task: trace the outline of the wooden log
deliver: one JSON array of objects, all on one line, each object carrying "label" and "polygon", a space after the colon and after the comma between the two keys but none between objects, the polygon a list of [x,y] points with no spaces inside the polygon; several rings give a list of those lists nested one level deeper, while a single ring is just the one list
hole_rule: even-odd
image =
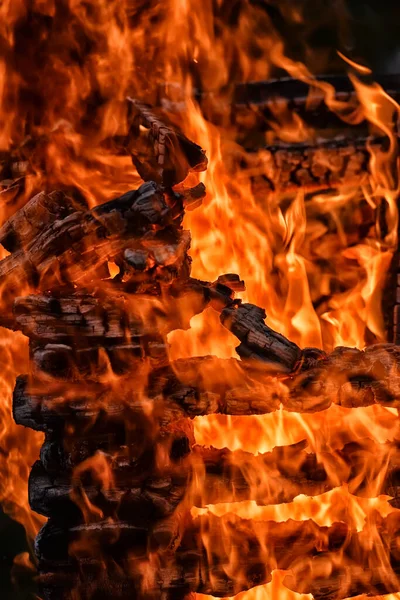
[{"label": "wooden log", "polygon": [[[288,521],[284,523],[260,522],[253,528],[252,522],[230,516],[220,518],[209,515],[195,519],[186,529],[179,547],[173,555],[160,556],[156,575],[157,587],[165,591],[182,590],[204,593],[219,597],[230,596],[271,580],[271,571],[275,568],[289,570],[302,558],[317,556],[327,552],[338,553],[342,551],[350,535],[347,526],[338,522],[329,527],[318,527],[312,520],[302,522]],[[141,532],[124,523],[98,523],[93,526],[78,526],[67,529],[51,519],[38,536],[36,547],[43,571],[69,564],[68,549],[73,543],[74,557],[78,562],[95,563],[99,553],[106,562],[111,559],[121,563],[121,557],[129,551],[131,558],[127,567],[133,579],[141,553],[146,554]],[[226,567],[233,550],[237,549],[233,575]]]},{"label": "wooden log", "polygon": [[42,232],[44,228],[51,226],[57,220],[64,219],[69,215],[77,211],[84,211],[88,209],[82,202],[75,199],[61,191],[54,191],[50,193],[41,192],[35,196],[23,207],[12,216],[6,222],[0,229],[0,243],[11,253],[24,248],[38,235]]},{"label": "wooden log", "polygon": [[63,430],[65,426],[73,421],[78,428],[81,421],[84,428],[99,421],[105,412],[110,427],[115,413],[118,420],[124,421],[126,416],[124,411],[127,407],[119,401],[115,403],[112,399],[109,388],[105,388],[100,382],[87,382],[83,385],[72,382],[66,386],[64,382],[32,380],[26,375],[21,375],[17,377],[13,395],[13,416],[16,423],[38,431],[57,430]]},{"label": "wooden log", "polygon": [[300,359],[301,355],[301,351],[299,347],[271,329],[266,325],[264,321],[266,314],[264,310],[252,304],[242,304],[237,307],[228,307],[223,310],[221,314],[221,323],[234,334],[241,342],[240,346],[236,349],[240,357],[247,360],[259,360],[271,365],[276,369],[285,372],[293,371],[296,364]]},{"label": "wooden log", "polygon": [[52,573],[41,573],[37,578],[40,596],[44,600],[74,600],[78,598],[92,598],[99,594],[104,598],[113,598],[117,600],[162,600],[195,600],[195,594],[187,594],[185,590],[173,588],[171,591],[153,588],[146,591],[141,583],[143,577],[138,576],[135,580],[133,573],[130,577],[119,569],[114,572],[112,566],[106,569],[100,565],[84,564],[79,575],[69,566]]},{"label": "wooden log", "polygon": [[46,374],[58,379],[69,381],[81,380],[84,378],[92,380],[96,380],[111,370],[116,374],[123,375],[136,369],[137,375],[149,365],[153,368],[169,365],[167,346],[163,338],[152,338],[132,338],[128,343],[111,344],[107,346],[94,346],[82,349],[76,348],[72,345],[62,344],[31,345],[31,358],[36,376]]},{"label": "wooden log", "polygon": [[[74,452],[48,440],[41,451],[41,462],[36,463],[31,473],[29,486],[31,508],[46,516],[70,513],[75,514],[75,504],[82,504],[82,495],[105,514],[128,515],[125,519],[144,518],[147,508],[150,515],[157,513],[164,517],[172,513],[185,496],[188,506],[202,507],[213,504],[255,500],[260,506],[290,502],[300,494],[316,496],[346,484],[352,494],[362,497],[377,497],[382,494],[392,496],[391,505],[397,507],[400,502],[400,443],[396,441],[381,444],[365,439],[345,444],[341,450],[315,453],[306,451],[306,442],[277,448],[271,452],[255,456],[248,452],[192,446],[185,455],[171,462],[162,469],[146,456],[135,460],[126,455],[126,449],[117,448],[104,439],[104,451],[91,449],[86,440],[76,442]],[[149,480],[157,492],[150,500],[146,491]],[[84,473],[84,478],[77,479],[76,471]],[[107,472],[112,473],[110,484]],[[114,459],[106,458],[110,453]]]},{"label": "wooden log", "polygon": [[104,340],[108,343],[116,343],[125,340],[129,337],[136,337],[154,335],[156,329],[147,326],[139,316],[127,312],[125,297],[119,297],[112,300],[98,298],[88,294],[76,294],[56,297],[56,295],[33,295],[17,298],[14,304],[15,327],[31,339],[45,343],[60,343],[73,342],[75,346],[94,345]]},{"label": "wooden log", "polygon": [[155,371],[149,379],[150,385],[136,392],[129,374],[120,379],[120,391],[118,399],[112,387],[91,382],[70,382],[67,387],[60,381],[41,381],[38,377],[18,376],[13,398],[13,412],[16,423],[41,431],[63,429],[66,424],[83,429],[89,425],[93,431],[125,421],[144,412],[142,391],[153,404],[152,419],[162,427],[177,418],[214,414],[247,415],[274,412],[282,405],[285,410],[308,413],[326,410],[332,403],[348,408],[377,405],[400,409],[400,350],[398,346],[388,344],[372,346],[363,351],[346,348],[338,348],[328,356],[312,349],[303,350],[298,372],[277,377],[271,374],[269,363],[265,373],[262,364],[253,369],[253,362],[247,363],[232,359],[218,359],[214,357],[198,357],[176,361],[167,367]]},{"label": "wooden log", "polygon": [[[262,148],[246,148],[245,152],[239,151],[236,157],[232,156],[233,171],[236,172],[240,163],[241,177],[249,177],[254,192],[258,194],[268,194],[272,192],[286,192],[295,191],[300,188],[310,192],[322,189],[335,188],[342,186],[357,186],[367,183],[371,174],[370,162],[371,156],[388,148],[388,140],[383,138],[373,138],[361,137],[352,139],[344,136],[339,136],[332,139],[321,139],[304,143],[296,143],[288,144],[281,142]],[[397,177],[394,160],[392,166],[393,183]]]},{"label": "wooden log", "polygon": [[[312,521],[262,522],[252,523],[229,515],[220,518],[209,515],[194,519],[174,556],[161,558],[156,575],[157,589],[194,591],[220,597],[230,596],[271,580],[271,571],[275,568],[289,571],[283,583],[297,593],[311,593],[319,600],[341,600],[364,593],[370,595],[393,593],[400,589],[400,562],[398,548],[400,527],[398,513],[393,513],[384,519],[375,513],[362,532],[350,531],[344,523],[335,523],[329,527],[319,527]],[[75,541],[80,534],[86,539],[77,561],[90,572],[96,569],[100,559],[92,556],[100,549],[102,558],[106,563],[109,556],[121,564],[121,547],[131,539],[132,549],[139,546],[140,536],[137,542],[132,540],[132,531],[124,524],[100,525],[89,527],[81,526],[67,530],[51,520],[41,531],[37,545],[43,571],[56,572],[70,568],[72,585],[77,579],[77,567],[73,570],[68,555],[68,541]],[[140,560],[136,550],[125,571],[133,589]],[[110,531],[121,528],[120,536],[114,535],[114,539],[121,540],[114,549]],[[234,564],[230,560],[234,555]]]},{"label": "wooden log", "polygon": [[[125,263],[124,254],[127,250],[143,249],[153,262],[153,288],[157,278],[169,281],[182,269],[187,277],[190,263],[186,255],[190,240],[189,234],[181,230],[181,221],[187,196],[170,192],[167,198],[155,183],[150,182],[142,185],[138,190],[127,193],[117,199],[102,205],[90,211],[79,211],[60,219],[41,229],[40,233],[33,238],[23,250],[18,250],[0,262],[0,277],[6,278],[17,287],[28,278],[31,285],[39,289],[48,289],[64,280],[75,283],[90,282],[93,278],[98,281],[98,268],[105,269],[108,260]],[[15,219],[23,219],[16,213]],[[165,245],[169,249],[163,253]],[[109,277],[108,273],[102,277]]]},{"label": "wooden log", "polygon": [[[36,343],[72,343],[76,347],[94,346],[102,342],[106,345],[121,343],[132,338],[136,339],[158,337],[160,333],[167,333],[168,329],[160,327],[161,318],[157,319],[152,313],[161,311],[161,302],[155,303],[152,312],[151,307],[153,297],[140,297],[128,302],[126,296],[113,294],[112,299],[102,294],[95,296],[86,293],[77,293],[73,295],[59,295],[51,294],[33,295],[17,298],[14,303],[14,312],[15,318],[14,329],[18,329]],[[149,305],[145,318],[140,314],[139,305],[143,306],[147,301]]]},{"label": "wooden log", "polygon": [[176,361],[143,377],[141,386],[139,371],[133,381],[130,373],[119,379],[118,396],[112,385],[100,384],[95,381],[69,381],[68,387],[61,381],[38,378],[39,372],[32,377],[18,376],[13,397],[13,408],[14,418],[18,424],[44,431],[51,429],[62,429],[68,424],[84,428],[89,425],[94,430],[108,422],[125,422],[129,414],[135,419],[145,410],[143,399],[152,400],[152,418],[162,426],[178,418],[218,413],[225,414],[262,414],[277,410],[284,397],[288,396],[287,387],[276,379],[266,376],[258,369],[254,370],[234,359],[218,359],[214,357],[195,357]]},{"label": "wooden log", "polygon": [[[310,86],[302,81],[288,77],[276,79],[243,83],[235,86],[233,101],[234,106],[245,106],[254,105],[263,107],[273,104],[277,98],[291,102],[294,109],[302,107],[306,110],[307,99],[311,105],[309,109],[312,114],[313,109],[330,110],[324,103],[322,93],[318,97],[310,96]],[[314,77],[317,82],[325,82],[333,86],[335,93],[335,98],[339,101],[347,102],[356,98],[356,92],[350,79],[345,75],[334,74]],[[396,99],[400,99],[400,90],[398,74],[373,74],[373,80],[383,87],[387,94]]]},{"label": "wooden log", "polygon": [[126,143],[126,147],[131,153],[133,162],[142,178],[146,181],[153,180],[168,187],[183,181],[190,171],[204,171],[207,167],[207,160],[205,152],[202,148],[187,138],[175,127],[169,124],[153,111],[151,107],[135,99],[128,97],[128,120],[130,124],[130,129]]},{"label": "wooden log", "polygon": [[50,475],[45,469],[41,461],[37,461],[32,468],[29,480],[29,503],[33,510],[47,517],[58,516],[77,521],[82,513],[89,520],[101,514],[105,518],[122,518],[130,522],[148,526],[148,524],[170,516],[182,501],[187,491],[189,471],[184,469],[172,471],[161,476],[156,473],[142,472],[139,467],[116,466],[110,473],[113,483],[107,480],[108,475],[102,469],[106,463],[106,458],[98,454],[95,458],[88,459],[86,464],[81,465],[75,472],[65,471]]},{"label": "wooden log", "polygon": [[[231,122],[238,128],[249,122],[259,131],[264,131],[276,117],[277,106],[287,107],[288,112],[295,112],[308,124],[317,129],[336,128],[343,128],[346,124],[326,105],[323,93],[317,88],[318,82],[325,82],[332,86],[334,99],[338,102],[347,103],[349,108],[341,114],[349,115],[358,105],[357,96],[353,85],[348,76],[339,74],[329,75],[315,76],[317,85],[313,87],[297,79],[285,77],[263,81],[256,81],[237,84],[228,94],[218,94],[214,92],[205,92],[195,89],[193,93],[207,119],[213,122],[219,122],[221,115],[229,115]],[[159,87],[155,104],[172,113],[181,112],[184,106],[185,92],[180,86],[168,84]],[[398,102],[400,101],[400,90],[398,74],[373,74],[373,80],[383,87],[386,93]]]},{"label": "wooden log", "polygon": [[[209,305],[219,310],[233,303],[235,292],[244,289],[244,284],[236,274],[221,275],[214,283],[205,282],[191,278],[186,278],[176,281],[156,300],[152,294],[143,294],[127,295],[124,282],[93,293],[81,291],[71,294],[70,290],[61,288],[54,293],[31,295],[16,298],[13,308],[14,317],[0,317],[0,322],[15,330],[19,330],[37,343],[73,343],[80,347],[95,345],[105,340],[107,345],[132,338],[148,337],[164,335],[175,329],[189,329],[191,317],[201,312]],[[129,260],[133,260],[132,255],[138,256],[140,251],[129,250]]]}]

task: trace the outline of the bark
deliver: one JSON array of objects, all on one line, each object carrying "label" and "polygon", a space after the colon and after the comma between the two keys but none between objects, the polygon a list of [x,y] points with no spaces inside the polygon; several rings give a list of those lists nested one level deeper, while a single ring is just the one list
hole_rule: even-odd
[{"label": "bark", "polygon": [[[115,448],[105,436],[95,449],[90,447],[90,439],[76,440],[73,448],[64,447],[51,439],[46,441],[41,452],[41,461],[36,463],[31,473],[29,486],[31,507],[37,512],[49,516],[65,514],[68,509],[75,515],[75,506],[82,495],[106,514],[129,515],[142,519],[144,514],[166,516],[174,511],[185,495],[189,506],[203,507],[212,504],[246,501],[256,501],[260,506],[290,502],[300,494],[315,496],[346,484],[352,494],[362,497],[376,497],[382,494],[392,496],[391,505],[398,507],[400,498],[400,447],[397,441],[380,444],[368,439],[347,443],[341,449],[315,453],[306,450],[306,442],[277,448],[270,452],[255,456],[248,452],[194,446],[178,458],[174,456],[164,468],[158,467],[149,451],[135,458],[135,445],[130,458],[126,446]],[[146,491],[149,481],[155,489],[152,500]],[[105,464],[111,475],[111,484],[104,473]],[[76,470],[84,472],[84,477],[77,478]],[[155,438],[153,448],[157,454],[158,443]],[[101,462],[103,466],[101,478],[98,466]],[[364,468],[366,464],[370,465],[367,474]],[[168,444],[163,446],[168,452]]]},{"label": "bark", "polygon": [[221,314],[221,322],[228,329],[242,342],[237,349],[239,356],[243,359],[250,360],[252,359],[264,362],[283,372],[291,372],[301,357],[301,351],[299,347],[271,329],[265,323],[266,314],[264,310],[252,304],[242,304],[237,307],[228,307],[223,310]]},{"label": "bark", "polygon": [[[218,597],[230,596],[270,581],[273,568],[291,571],[284,582],[294,591],[305,593],[311,592],[318,599],[338,600],[362,594],[390,593],[399,589],[400,583],[398,579],[400,568],[397,544],[400,525],[398,515],[394,513],[385,519],[376,514],[361,532],[352,531],[343,523],[335,523],[329,527],[319,527],[313,521],[259,522],[255,523],[229,515],[218,517],[210,515],[197,518],[188,527],[176,552],[172,555],[161,556],[156,578],[159,587],[165,591],[183,590],[209,594]],[[39,535],[37,547],[43,569],[55,570],[68,563],[68,543],[73,543],[74,556],[82,563],[97,563],[99,554],[105,562],[115,560],[121,565],[121,556],[130,546],[132,558],[128,565],[132,588],[140,561],[137,557],[144,549],[144,533],[125,523],[110,523],[73,527],[66,530],[51,519]],[[81,534],[91,544],[78,545]],[[385,554],[389,560],[378,559]]]},{"label": "bark", "polygon": [[[251,181],[253,192],[257,195],[279,192],[295,191],[300,188],[309,191],[347,186],[361,185],[368,182],[371,172],[370,162],[371,154],[379,153],[388,147],[388,139],[370,139],[362,137],[352,139],[341,136],[333,139],[311,142],[286,144],[282,142],[262,148],[248,148],[248,152],[238,153],[237,158],[233,158],[233,162],[240,161],[243,176],[248,175]],[[396,179],[395,160],[392,165],[393,183]]]},{"label": "bark", "polygon": [[[95,382],[70,382],[66,389],[61,381],[42,380],[25,376],[18,377],[13,397],[13,412],[16,423],[41,431],[63,428],[66,423],[83,428],[90,425],[93,430],[115,423],[123,423],[130,416],[143,414],[143,397],[152,400],[154,423],[165,425],[178,418],[215,414],[241,415],[264,414],[278,410],[281,406],[290,411],[310,413],[326,410],[332,404],[350,408],[377,405],[400,409],[400,350],[398,346],[388,344],[372,346],[363,351],[340,347],[328,356],[312,349],[304,350],[296,373],[277,376],[271,375],[269,364],[266,371],[260,366],[231,359],[217,359],[213,357],[198,357],[176,361],[167,367],[155,370],[149,378],[149,386],[143,381],[138,393],[138,373],[133,385],[130,375],[120,378],[120,394],[116,400],[114,388],[105,384],[101,386]],[[47,351],[53,358],[52,349],[45,351],[41,350],[41,361],[45,360]]]},{"label": "bark", "polygon": [[[141,252],[144,261],[145,283],[152,288],[160,281],[168,283],[181,273],[189,276],[190,262],[186,254],[190,244],[190,234],[181,229],[181,221],[185,205],[190,194],[179,194],[171,191],[168,196],[152,181],[141,186],[138,190],[127,193],[117,199],[104,204],[90,211],[77,211],[44,227],[25,247],[14,252],[0,263],[0,277],[18,289],[27,278],[32,286],[44,290],[57,286],[62,282],[82,284],[108,277],[107,261],[113,261],[121,265],[123,274],[126,266],[125,280],[129,280],[129,273],[132,274],[132,260],[129,252]],[[21,226],[26,221],[25,214],[30,210],[29,203],[22,214],[18,213],[14,216]],[[135,276],[138,272],[139,283],[143,276],[140,269],[133,267]]]},{"label": "bark", "polygon": [[73,213],[77,211],[87,210],[86,206],[60,191],[55,191],[50,193],[41,192],[35,196],[23,207],[14,214],[0,229],[0,243],[11,253],[24,248],[33,241],[36,236],[40,235],[44,228],[51,226],[57,220],[61,220]]},{"label": "bark", "polygon": [[46,375],[66,381],[75,381],[85,379],[96,380],[107,375],[111,371],[117,375],[123,375],[136,370],[136,376],[140,377],[141,372],[144,378],[149,365],[152,369],[169,364],[166,342],[160,337],[154,338],[133,338],[126,343],[118,343],[114,345],[101,345],[80,349],[73,345],[49,343],[43,346],[31,345],[31,357],[34,373],[39,377]]},{"label": "bark", "polygon": [[130,128],[126,145],[132,156],[133,161],[141,177],[146,181],[153,180],[166,186],[172,186],[183,181],[190,171],[204,171],[207,167],[207,159],[204,150],[185,136],[175,127],[170,125],[154,112],[151,107],[139,101],[128,97],[129,116]]}]

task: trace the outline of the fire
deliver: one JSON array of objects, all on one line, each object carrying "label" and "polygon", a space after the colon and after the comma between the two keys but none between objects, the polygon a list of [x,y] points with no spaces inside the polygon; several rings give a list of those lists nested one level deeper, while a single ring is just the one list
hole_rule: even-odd
[{"label": "fire", "polygon": [[[399,179],[398,174],[398,144],[393,125],[400,108],[378,84],[367,84],[360,78],[370,71],[339,53],[349,67],[357,101],[336,99],[333,85],[315,78],[305,65],[286,57],[284,45],[265,10],[246,2],[239,12],[219,1],[170,0],[166,2],[50,0],[35,0],[31,9],[24,0],[5,0],[0,7],[0,33],[7,52],[0,60],[0,152],[16,154],[12,167],[25,173],[18,194],[5,182],[3,192],[2,223],[40,189],[75,189],[90,208],[139,185],[140,178],[129,157],[118,150],[118,140],[127,134],[126,94],[154,103],[164,87],[163,108],[184,133],[208,151],[209,167],[205,173],[191,174],[185,184],[204,182],[208,196],[200,211],[186,212],[184,227],[192,233],[193,277],[212,282],[222,273],[239,273],[246,283],[246,291],[237,294],[242,300],[266,308],[268,325],[302,347],[319,347],[329,352],[337,346],[362,347],[386,340],[381,306],[383,289],[397,243]],[[275,102],[269,124],[260,134],[260,151],[246,152],[240,136],[255,117],[256,109],[233,124],[228,113],[235,83],[266,80],[279,68],[310,86],[309,106],[321,96],[329,109],[350,126],[368,121],[370,134],[387,139],[386,150],[368,141],[370,154],[369,175],[357,184],[341,184],[327,192],[313,189],[258,192],[270,164],[269,147],[282,142],[323,144],[322,133],[309,125],[284,102]],[[396,410],[379,406],[351,409],[334,405],[320,413],[302,415],[281,409],[264,416],[241,417],[214,415],[194,419],[195,443],[261,454],[281,446],[306,440],[310,451],[319,452],[340,448],[347,442],[367,439],[380,444],[399,438]],[[248,519],[257,530],[257,522],[313,521],[324,527],[342,521],[358,533],[376,517],[386,517],[396,511],[379,492],[380,477],[390,457],[384,451],[359,477],[366,479],[373,498],[359,498],[340,482],[334,490],[317,497],[298,496],[289,504],[266,506],[243,502],[215,504],[191,513]],[[1,330],[0,345],[3,367],[0,384],[0,503],[23,524],[32,539],[43,519],[29,510],[27,499],[27,477],[44,437],[14,425],[11,415],[11,397],[16,375],[28,369],[27,342],[22,335]],[[237,340],[221,325],[218,314],[210,308],[192,318],[189,329],[168,334],[170,360],[211,354],[223,359],[236,357]],[[311,600],[311,594],[296,594],[284,586],[285,571],[274,569],[270,583],[234,597],[238,600]],[[103,455],[98,454],[75,473],[77,480],[89,469],[108,490],[114,478]],[[84,493],[75,500],[92,517],[95,510]],[[103,377],[118,389],[120,381],[108,366]],[[119,276],[118,264],[108,261],[110,278]],[[152,565],[143,563],[144,579],[152,581]],[[226,572],[234,573],[238,558],[232,553]],[[286,15],[298,23],[304,18],[300,10]],[[203,102],[196,102],[197,88],[202,89]],[[140,392],[148,372],[138,377]],[[8,290],[2,290],[2,299],[6,308]],[[32,43],[23,43],[29,29]],[[31,163],[31,171],[24,172],[26,163]],[[28,293],[21,283],[20,294]],[[212,599],[198,594],[198,600]],[[395,600],[399,594],[384,597]],[[141,317],[146,321],[146,306]]]}]

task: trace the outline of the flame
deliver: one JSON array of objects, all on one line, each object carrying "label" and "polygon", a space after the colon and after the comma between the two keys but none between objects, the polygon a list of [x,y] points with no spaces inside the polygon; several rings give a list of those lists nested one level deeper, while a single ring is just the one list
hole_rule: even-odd
[{"label": "flame", "polygon": [[[128,93],[152,103],[158,97],[161,84],[165,87],[164,109],[186,134],[208,151],[209,169],[203,174],[191,174],[185,184],[204,182],[208,194],[201,210],[186,213],[184,227],[192,233],[193,277],[214,282],[221,273],[238,273],[246,282],[246,291],[239,298],[266,308],[269,325],[302,347],[320,347],[330,352],[337,344],[360,348],[386,339],[381,307],[382,289],[398,240],[398,141],[392,124],[400,108],[378,84],[367,84],[350,72],[357,100],[337,99],[333,85],[315,78],[307,66],[286,56],[285,47],[264,8],[245,2],[240,12],[219,1],[172,0],[146,3],[132,0],[108,1],[4,0],[0,7],[0,33],[5,52],[0,61],[0,151],[12,156],[4,171],[23,174],[14,187],[2,182],[2,223],[40,189],[72,189],[92,207],[137,186],[141,179],[129,159],[115,148],[129,130],[124,99]],[[369,176],[359,184],[343,185],[328,191],[256,191],[269,167],[268,147],[251,154],[244,151],[240,137],[245,126],[257,122],[256,107],[232,125],[228,109],[235,83],[269,79],[279,69],[310,85],[309,106],[321,97],[329,109],[349,125],[369,123]],[[261,453],[305,439],[315,453],[339,448],[348,441],[371,440],[379,444],[398,439],[397,411],[377,406],[350,410],[333,404],[328,410],[310,415],[285,412],[282,408],[269,415],[248,417],[202,416],[193,421],[197,444]],[[43,520],[28,509],[27,498],[28,471],[37,455],[44,436],[14,425],[11,415],[11,398],[15,376],[28,368],[27,341],[22,335],[1,330],[0,351],[4,366],[0,381],[0,503],[23,524],[31,538]],[[345,520],[353,530],[361,531],[371,514],[388,515],[395,511],[377,491],[389,454],[382,452],[376,465],[367,464],[361,476],[377,494],[367,500],[353,496],[344,484],[315,499],[299,496],[287,505],[261,507],[252,502],[209,505],[204,514],[240,516],[253,521],[313,520],[322,526]],[[168,334],[170,360],[211,354],[224,359],[236,356],[237,340],[221,325],[218,314],[211,308],[191,318],[189,329]],[[268,131],[261,131],[260,147],[280,142],[319,144],[322,136],[284,102],[272,103]],[[80,487],[80,477],[90,472],[103,489],[111,489],[114,477],[104,456],[99,453],[77,469],[75,499],[87,518],[102,518]],[[236,596],[242,600],[305,600],[310,594],[297,594],[284,587],[285,572],[274,569],[271,583]],[[103,355],[102,381],[118,392],[122,382]],[[148,365],[136,377],[141,398],[149,416],[152,410],[143,392],[148,375]],[[301,8],[284,9],[286,18],[298,24],[305,20]],[[151,586],[154,556],[143,562],[143,579]],[[369,69],[337,53],[361,77],[370,73]],[[109,277],[117,277],[119,266],[108,261]],[[151,309],[143,305],[137,309],[145,323]],[[226,571],[234,574],[237,557],[232,554]],[[199,88],[204,93],[201,105],[194,99]],[[21,282],[16,282],[19,294],[29,293]],[[373,142],[376,137],[385,138],[387,146]],[[1,289],[4,305],[10,290]],[[229,379],[231,373],[208,375]]]}]

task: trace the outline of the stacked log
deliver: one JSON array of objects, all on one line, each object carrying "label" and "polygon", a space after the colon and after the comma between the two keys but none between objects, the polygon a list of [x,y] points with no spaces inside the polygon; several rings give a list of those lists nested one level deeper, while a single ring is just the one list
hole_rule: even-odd
[{"label": "stacked log", "polygon": [[[357,94],[352,83],[347,75],[326,75],[310,78],[310,83],[287,77],[262,81],[257,81],[235,84],[233,88],[221,93],[207,92],[196,89],[192,91],[195,99],[208,119],[215,122],[227,115],[230,123],[235,125],[238,131],[248,129],[249,124],[256,132],[265,132],[276,116],[278,107],[286,109],[288,113],[295,113],[306,123],[316,129],[343,129],[343,116],[350,117],[351,113],[357,110],[358,102]],[[166,84],[159,87],[154,103],[168,111],[179,112],[185,100],[185,90],[174,84]],[[373,81],[379,84],[396,102],[400,101],[398,74],[379,74],[373,73]],[[361,124],[356,122],[352,126],[356,128]],[[333,105],[340,114],[332,110]],[[327,95],[330,105],[326,103]]]},{"label": "stacked log", "polygon": [[[325,411],[332,403],[347,407],[378,405],[399,408],[400,348],[393,344],[372,346],[364,351],[340,347],[329,355],[316,348],[300,348],[266,325],[264,310],[234,297],[245,285],[236,274],[224,274],[212,283],[190,277],[190,234],[181,227],[185,209],[197,208],[206,191],[201,184],[192,189],[174,188],[189,172],[206,168],[205,153],[145,104],[129,98],[131,129],[124,144],[146,184],[92,210],[72,194],[61,191],[38,194],[0,229],[0,243],[11,253],[0,264],[5,306],[13,307],[0,318],[0,325],[24,332],[30,343],[31,371],[17,378],[13,401],[14,419],[20,424],[45,433],[45,442],[29,478],[29,499],[32,509],[49,518],[35,541],[43,599],[106,598],[157,600],[188,600],[196,592],[225,597],[270,581],[273,568],[291,571],[285,582],[294,591],[314,594],[315,599],[336,600],[357,595],[392,592],[400,590],[399,519],[397,512],[383,520],[376,514],[360,533],[341,523],[319,528],[312,520],[256,523],[239,517],[204,514],[194,518],[190,509],[223,502],[254,501],[261,505],[289,502],[300,494],[319,495],[347,483],[350,492],[361,497],[392,496],[391,505],[399,507],[400,442],[346,441],[340,448],[317,451],[303,443],[276,448],[262,455],[196,445],[192,418],[208,414],[246,415],[267,413],[282,409],[299,412]],[[363,179],[369,170],[364,138],[355,152],[344,142],[327,144],[318,163],[318,148],[269,149],[273,169],[270,189],[308,186],[309,181],[329,187],[349,179],[349,170]],[[166,337],[170,331],[189,327],[191,317],[208,307],[219,311],[221,323],[239,340],[238,361],[201,357],[170,362]],[[373,485],[362,475],[368,455],[385,466]],[[334,168],[320,171],[327,163],[325,153],[344,160]],[[369,559],[372,543],[373,555],[386,556],[386,564]],[[110,262],[119,273],[110,277]]]},{"label": "stacked log", "polygon": [[[201,414],[261,414],[279,409],[311,412],[325,409],[332,401],[345,406],[365,406],[374,403],[398,407],[399,348],[393,345],[375,346],[366,350],[338,349],[330,355],[313,348],[303,350],[266,325],[264,310],[235,298],[235,292],[244,288],[238,276],[228,274],[211,283],[190,278],[189,239],[181,224],[185,204],[196,203],[203,190],[168,192],[149,182],[138,190],[91,211],[63,197],[54,222],[53,197],[36,197],[30,202],[42,208],[42,228],[25,216],[36,213],[29,204],[0,230],[0,237],[11,253],[0,265],[3,277],[14,285],[28,284],[32,293],[14,300],[12,318],[4,316],[2,323],[29,336],[32,372],[18,378],[14,394],[14,415],[17,423],[45,432],[45,442],[29,479],[29,498],[32,509],[50,518],[36,540],[42,592],[45,599],[106,597],[155,599],[183,599],[196,591],[225,597],[270,580],[273,568],[292,569],[287,585],[297,591],[310,591],[318,598],[338,598],[376,591],[399,590],[396,544],[398,525],[394,517],[378,523],[375,539],[389,552],[392,568],[391,576],[361,562],[367,551],[365,532],[357,534],[341,523],[319,528],[313,521],[256,524],[238,517],[218,517],[208,514],[193,518],[190,509],[220,502],[251,500],[263,505],[289,502],[299,494],[318,495],[346,483],[353,494],[363,496],[392,495],[394,507],[399,501],[400,444],[396,441],[380,445],[369,440],[348,443],[336,450],[313,452],[303,443],[279,448],[262,455],[196,446],[191,419]],[[203,357],[169,362],[166,334],[173,329],[189,326],[190,317],[210,306],[220,313],[221,323],[239,339],[239,361]],[[307,561],[317,559],[323,565],[337,565],[337,556],[347,557],[337,569],[340,585],[330,576],[304,578]],[[367,457],[387,457],[385,473],[381,473],[374,489],[361,477]],[[98,279],[110,260],[121,269],[115,278]],[[241,551],[233,574],[226,566],[234,549]]]}]

